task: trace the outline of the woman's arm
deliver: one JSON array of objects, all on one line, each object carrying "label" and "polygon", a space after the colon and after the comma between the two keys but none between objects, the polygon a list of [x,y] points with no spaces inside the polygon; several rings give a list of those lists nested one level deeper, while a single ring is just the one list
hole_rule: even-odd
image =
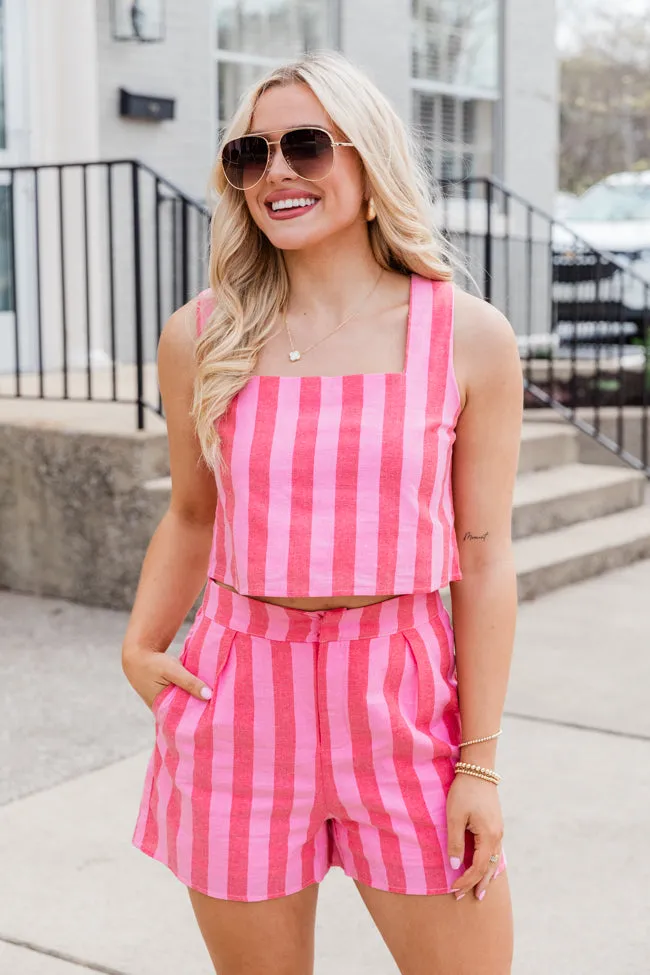
[{"label": "woman's arm", "polygon": [[[493,306],[457,291],[456,340],[458,382],[466,399],[458,422],[452,469],[455,521],[463,579],[450,585],[456,648],[463,740],[490,735],[498,730],[504,703],[514,638],[517,601],[516,579],[511,538],[512,499],[518,463],[523,407],[522,372],[517,344],[511,325]],[[488,766],[495,760],[497,739],[463,749],[462,760]]]},{"label": "woman's arm", "polygon": [[[518,462],[523,409],[522,372],[516,338],[508,321],[493,306],[457,290],[455,324],[456,370],[463,406],[458,422],[452,467],[453,498],[462,580],[450,584],[463,741],[494,734],[500,727],[511,663],[517,608],[517,586],[511,538],[512,501]],[[494,769],[498,739],[461,749],[462,761]],[[493,784],[459,774],[465,789],[495,790]]]},{"label": "woman's arm", "polygon": [[[154,685],[147,687],[146,677],[140,681],[143,671],[132,663],[144,650],[163,654],[173,639],[205,583],[211,543],[216,503],[216,485],[214,475],[203,461],[190,414],[195,370],[194,345],[196,304],[194,300],[175,312],[166,323],[161,335],[158,352],[159,383],[166,416],[172,486],[170,503],[148,546],[122,650],[123,668],[137,691],[149,702],[167,681],[159,673]],[[182,684],[193,693],[199,693],[202,684],[195,680],[196,687]],[[151,678],[150,666],[146,674]]]}]

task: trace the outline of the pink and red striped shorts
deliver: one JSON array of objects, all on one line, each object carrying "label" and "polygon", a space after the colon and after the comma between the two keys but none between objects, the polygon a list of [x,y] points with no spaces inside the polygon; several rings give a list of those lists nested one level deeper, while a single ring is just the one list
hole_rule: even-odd
[{"label": "pink and red striped shorts", "polygon": [[[447,856],[446,799],[459,755],[460,730],[452,627],[439,592],[400,595],[367,607],[310,611],[286,608],[232,592],[209,580],[200,609],[184,643],[180,661],[214,690],[211,700],[205,703],[171,683],[154,699],[155,744],[148,766],[132,844],[168,866],[185,885],[216,898],[254,902],[287,895],[323,879],[331,865],[363,883],[387,891],[414,894],[446,894],[473,859],[473,836],[467,832],[464,864],[454,872]],[[506,867],[503,854],[497,872]]]}]

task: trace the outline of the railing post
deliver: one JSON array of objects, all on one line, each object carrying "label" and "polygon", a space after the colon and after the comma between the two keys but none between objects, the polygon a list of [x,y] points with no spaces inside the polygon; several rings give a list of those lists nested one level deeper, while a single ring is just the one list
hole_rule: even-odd
[{"label": "railing post", "polygon": [[91,401],[93,397],[92,392],[92,362],[91,358],[92,348],[91,319],[91,304],[90,286],[91,279],[89,249],[88,211],[88,165],[84,164],[82,168],[82,220],[84,251],[85,291],[86,337],[86,370],[87,400]]},{"label": "railing post", "polygon": [[35,265],[34,269],[35,281],[37,338],[38,365],[39,371],[39,395],[42,400],[45,396],[44,381],[43,330],[42,323],[41,265],[41,259],[40,250],[41,246],[40,231],[39,167],[34,167],[34,247]]},{"label": "railing post", "polygon": [[9,250],[11,295],[14,318],[15,364],[15,380],[16,386],[15,395],[20,398],[21,392],[21,360],[19,314],[17,291],[16,256],[16,224],[15,215],[16,211],[15,200],[15,173],[12,168],[10,179],[9,212],[9,230],[10,246]]},{"label": "railing post", "polygon": [[67,325],[67,302],[65,260],[65,233],[64,224],[65,214],[63,184],[63,168],[65,164],[58,164],[58,191],[59,225],[61,308],[61,326],[63,370],[63,398],[67,400],[69,396],[68,381],[68,348]]},{"label": "railing post", "polygon": [[117,402],[117,343],[115,313],[115,260],[113,219],[113,165],[109,162],[106,169],[107,189],[107,225],[108,269],[109,285],[108,289],[109,305],[109,316],[111,351],[111,397],[113,401]]},{"label": "railing post", "polygon": [[511,315],[511,239],[510,218],[511,214],[510,201],[510,194],[501,188],[501,198],[503,206],[504,221],[505,221],[503,241],[503,252],[504,274],[505,279],[504,286],[504,311],[506,318],[510,319]]},{"label": "railing post", "polygon": [[186,303],[190,299],[189,276],[189,208],[186,200],[182,199],[181,224],[181,259],[182,303]]},{"label": "railing post", "polygon": [[648,409],[648,398],[650,383],[650,287],[646,284],[644,290],[644,306],[642,322],[642,337],[644,353],[644,370],[642,390],[641,427],[641,458],[645,474],[650,476],[650,460],[648,438],[648,424],[650,420]]},{"label": "railing post", "polygon": [[618,380],[616,393],[617,405],[617,436],[618,452],[624,451],[625,443],[625,382],[623,328],[625,317],[625,271],[620,274],[618,313],[618,333],[617,340],[618,362]]},{"label": "railing post", "polygon": [[144,387],[143,364],[143,309],[141,272],[142,274],[140,226],[139,185],[139,176],[137,164],[133,160],[131,164],[132,178],[133,233],[134,267],[134,297],[135,301],[134,310],[135,333],[136,371],[137,395],[137,428],[140,430],[144,429]]},{"label": "railing post", "polygon": [[557,331],[558,315],[558,303],[556,297],[556,270],[554,252],[555,220],[550,219],[549,224],[548,247],[548,265],[550,296],[550,317],[549,346],[547,372],[547,387],[549,395],[552,396],[555,385],[555,351],[554,334],[559,336]]},{"label": "railing post", "polygon": [[485,241],[484,264],[484,292],[486,300],[491,304],[493,295],[492,288],[493,241],[492,240],[492,216],[493,188],[490,179],[485,179],[486,193],[486,226]]},{"label": "railing post", "polygon": [[[160,216],[161,196],[159,180],[156,176],[154,183],[154,231],[155,239],[154,248],[155,272],[154,270],[155,284],[156,332],[157,345],[160,339],[163,324],[162,319],[162,288],[160,239],[161,235]],[[162,396],[159,389],[158,394],[158,411],[161,416],[163,411]]]},{"label": "railing post", "polygon": [[[526,359],[526,377],[529,385],[532,377],[531,357],[533,304],[534,254],[533,241],[533,208],[528,204],[526,212],[526,287],[525,311],[527,344]],[[551,392],[551,386],[548,391]]]}]

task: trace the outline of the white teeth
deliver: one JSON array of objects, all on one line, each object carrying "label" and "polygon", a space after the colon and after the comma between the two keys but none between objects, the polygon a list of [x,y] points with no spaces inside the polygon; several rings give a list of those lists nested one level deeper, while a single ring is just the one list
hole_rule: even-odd
[{"label": "white teeth", "polygon": [[314,198],[297,198],[293,199],[287,199],[271,202],[271,209],[274,211],[292,208],[296,208],[309,206],[314,204],[318,201]]}]

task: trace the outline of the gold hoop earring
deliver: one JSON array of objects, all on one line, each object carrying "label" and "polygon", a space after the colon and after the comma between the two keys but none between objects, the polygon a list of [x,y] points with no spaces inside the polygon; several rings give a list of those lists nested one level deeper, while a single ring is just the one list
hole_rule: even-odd
[{"label": "gold hoop earring", "polygon": [[376,219],[377,214],[373,198],[371,196],[368,201],[367,208],[367,221],[370,222]]}]

